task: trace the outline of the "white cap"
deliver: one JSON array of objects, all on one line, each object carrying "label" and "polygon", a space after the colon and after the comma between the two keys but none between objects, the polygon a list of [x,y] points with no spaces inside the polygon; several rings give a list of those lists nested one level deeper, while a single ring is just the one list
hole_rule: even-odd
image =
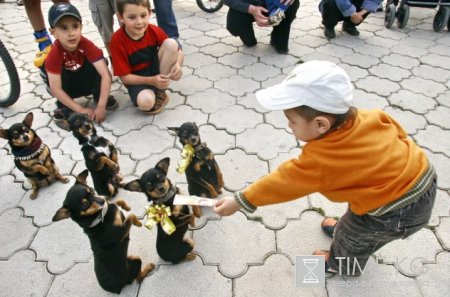
[{"label": "white cap", "polygon": [[281,83],[256,92],[256,97],[260,104],[267,109],[272,110],[284,110],[305,105],[322,112],[333,114],[343,114],[347,112],[351,105],[353,97],[353,88],[350,79],[344,70],[333,63],[326,61],[311,61],[298,65]]}]

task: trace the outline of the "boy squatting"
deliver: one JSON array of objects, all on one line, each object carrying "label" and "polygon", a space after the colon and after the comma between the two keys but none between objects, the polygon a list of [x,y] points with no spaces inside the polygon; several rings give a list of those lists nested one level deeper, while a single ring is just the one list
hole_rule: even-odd
[{"label": "boy squatting", "polygon": [[380,110],[357,110],[351,106],[353,95],[352,83],[343,69],[328,61],[310,61],[296,67],[282,83],[257,92],[256,96],[261,105],[270,110],[283,110],[290,128],[297,139],[306,142],[299,157],[285,162],[276,170],[258,180],[241,192],[234,193],[234,197],[226,197],[216,203],[214,210],[221,216],[231,215],[241,208],[253,213],[260,206],[284,202],[318,192],[334,202],[348,202],[349,208],[339,221],[327,217],[322,223],[323,229],[333,240],[329,251],[316,250],[313,254],[325,256],[327,272],[339,271],[348,275],[345,267],[339,267],[339,258],[346,257],[350,262],[347,267],[354,267],[356,258],[362,272],[370,255],[387,243],[398,238],[406,238],[426,225],[430,217],[436,194],[436,174],[423,150],[412,141],[402,127],[386,113]]}]

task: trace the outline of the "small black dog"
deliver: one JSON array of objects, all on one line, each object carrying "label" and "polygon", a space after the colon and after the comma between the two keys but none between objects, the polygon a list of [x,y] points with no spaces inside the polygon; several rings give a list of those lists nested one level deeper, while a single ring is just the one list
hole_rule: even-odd
[{"label": "small black dog", "polygon": [[29,112],[26,116],[22,123],[13,124],[9,129],[0,129],[0,138],[7,139],[14,156],[14,162],[18,169],[23,172],[30,182],[32,186],[32,192],[30,196],[31,200],[36,198],[40,187],[50,185],[56,180],[66,183],[70,180],[60,175],[58,168],[51,156],[51,152],[48,146],[44,144],[35,131],[31,128],[33,120],[33,113]]},{"label": "small black dog", "polygon": [[153,202],[153,205],[160,205],[169,206],[171,210],[171,216],[169,217],[177,229],[171,235],[167,235],[159,223],[158,227],[156,247],[159,255],[163,260],[174,263],[178,263],[183,260],[194,260],[195,254],[191,253],[194,243],[192,239],[188,238],[185,239],[184,236],[188,229],[188,224],[195,226],[195,217],[201,217],[201,209],[197,206],[193,206],[193,211],[194,215],[191,214],[188,206],[173,205],[175,195],[179,193],[179,189],[173,185],[167,177],[168,168],[170,163],[170,158],[165,158],[157,163],[155,167],[148,170],[144,173],[140,179],[137,179],[125,184],[124,189],[132,191],[143,192],[147,195],[147,200]]},{"label": "small black dog", "polygon": [[147,264],[141,271],[142,263],[140,258],[136,256],[128,255],[129,235],[131,224],[140,227],[143,225],[134,214],[129,214],[126,219],[119,207],[128,211],[131,209],[124,200],[118,200],[114,203],[107,202],[103,197],[96,195],[94,189],[90,188],[86,183],[86,179],[88,175],[88,170],[85,170],[77,176],[75,184],[69,189],[62,207],[54,214],[53,221],[59,221],[70,217],[83,228],[89,239],[93,253],[96,277],[100,285],[104,290],[119,294],[124,286],[132,283],[135,278],[140,283],[156,266],[152,263]]},{"label": "small black dog", "polygon": [[118,156],[117,151],[112,143],[104,137],[98,136],[94,124],[89,118],[87,114],[74,113],[70,116],[68,121],[74,136],[78,139],[85,161],[86,166],[91,174],[96,192],[100,195],[111,197],[113,197],[117,194],[119,185],[122,177],[119,173]]},{"label": "small black dog", "polygon": [[196,124],[197,123],[187,122],[178,127],[168,127],[169,130],[176,132],[182,145],[191,145],[194,149],[194,154],[192,159],[185,172],[188,185],[188,190],[190,195],[195,195],[201,197],[215,198],[219,195],[224,184],[222,174],[212,152],[206,145],[206,143],[202,143],[200,137],[199,130]]}]

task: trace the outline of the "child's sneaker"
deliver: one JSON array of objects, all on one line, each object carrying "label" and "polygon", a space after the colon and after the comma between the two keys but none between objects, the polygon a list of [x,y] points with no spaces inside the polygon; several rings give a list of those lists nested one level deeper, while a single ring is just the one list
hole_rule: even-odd
[{"label": "child's sneaker", "polygon": [[164,91],[159,90],[155,91],[155,102],[153,108],[146,112],[147,114],[152,115],[158,114],[162,112],[164,108],[167,104],[169,100],[169,98],[165,91]]},{"label": "child's sneaker", "polygon": [[111,110],[109,111],[117,109],[119,104],[118,103],[116,99],[115,100],[114,96],[110,95],[109,97],[108,95],[108,102],[107,100],[106,110]]},{"label": "child's sneaker", "polygon": [[68,119],[70,115],[72,112],[69,108],[65,107],[61,107],[54,110],[53,115],[53,119],[55,123],[55,125],[64,130],[69,131],[70,131],[70,125],[68,121]]},{"label": "child's sneaker", "polygon": [[281,22],[285,17],[284,10],[280,8],[277,8],[269,13],[268,21],[270,26],[276,26],[280,24]]},{"label": "child's sneaker", "polygon": [[44,62],[48,55],[52,46],[53,45],[49,45],[41,51],[41,50],[37,52],[34,61],[34,65],[39,68],[43,66]]}]

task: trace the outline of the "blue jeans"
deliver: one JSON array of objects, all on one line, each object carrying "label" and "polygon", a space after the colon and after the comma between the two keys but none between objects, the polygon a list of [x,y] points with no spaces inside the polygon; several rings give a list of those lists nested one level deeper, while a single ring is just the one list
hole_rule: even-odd
[{"label": "blue jeans", "polygon": [[158,26],[162,28],[168,36],[175,39],[179,39],[179,33],[177,24],[174,12],[172,6],[172,0],[154,0],[155,9]]}]

